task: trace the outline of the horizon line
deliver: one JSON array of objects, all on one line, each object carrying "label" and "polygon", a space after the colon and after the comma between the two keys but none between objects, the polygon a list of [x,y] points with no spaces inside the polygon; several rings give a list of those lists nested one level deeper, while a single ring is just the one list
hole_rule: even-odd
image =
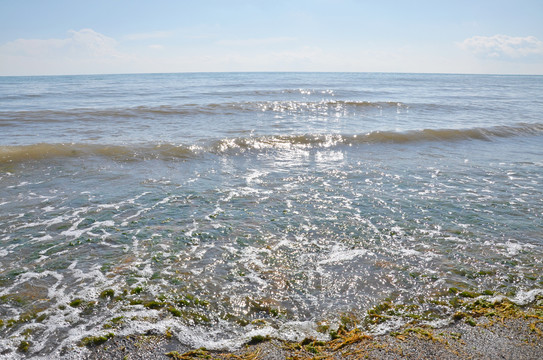
[{"label": "horizon line", "polygon": [[331,74],[335,73],[340,74],[346,74],[350,73],[355,74],[401,74],[424,75],[463,75],[468,76],[472,75],[497,76],[543,76],[543,74],[502,73],[488,73],[436,72],[412,72],[376,71],[305,71],[300,71],[191,71],[169,72],[145,72],[123,73],[85,73],[63,74],[40,74],[18,75],[0,75],[0,78],[9,77],[50,77],[73,76],[104,76],[127,75],[163,75],[186,74],[241,74],[292,73],[298,73]]}]

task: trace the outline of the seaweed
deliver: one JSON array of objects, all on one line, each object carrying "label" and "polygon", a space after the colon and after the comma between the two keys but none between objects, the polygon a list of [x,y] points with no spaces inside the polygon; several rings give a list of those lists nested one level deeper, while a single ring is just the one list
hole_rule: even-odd
[{"label": "seaweed", "polygon": [[18,346],[18,351],[21,352],[25,353],[28,352],[31,345],[31,343],[27,341],[24,340],[20,342]]},{"label": "seaweed", "polygon": [[197,358],[202,359],[208,359],[212,358],[208,351],[204,348],[200,348],[200,349],[193,350],[186,352],[182,354],[176,351],[172,351],[167,353],[165,353],[165,355],[173,359],[178,359],[180,360]]},{"label": "seaweed", "polygon": [[70,306],[75,308],[80,306],[82,304],[83,300],[79,298],[77,298],[73,300],[69,303]]},{"label": "seaweed", "polygon": [[106,342],[107,341],[115,336],[113,333],[109,333],[104,335],[98,336],[90,336],[83,338],[80,342],[80,346],[96,346]]},{"label": "seaweed", "polygon": [[103,299],[108,298],[113,299],[115,295],[115,293],[113,289],[106,289],[100,293],[99,297]]},{"label": "seaweed", "polygon": [[182,315],[181,311],[173,307],[171,307],[167,309],[173,316],[177,317],[181,317]]},{"label": "seaweed", "polygon": [[154,309],[156,310],[164,307],[167,306],[167,303],[163,302],[155,301],[149,301],[142,304],[149,309]]},{"label": "seaweed", "polygon": [[251,338],[247,343],[249,345],[254,345],[271,340],[271,339],[267,334],[266,336],[262,335],[256,335],[252,337]]}]

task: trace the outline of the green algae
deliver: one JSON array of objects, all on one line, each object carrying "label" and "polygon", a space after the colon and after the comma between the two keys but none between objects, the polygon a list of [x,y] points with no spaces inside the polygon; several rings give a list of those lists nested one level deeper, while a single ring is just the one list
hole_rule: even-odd
[{"label": "green algae", "polygon": [[403,304],[395,304],[390,301],[386,301],[376,305],[368,311],[363,323],[375,325],[385,322],[393,317],[400,317],[409,318],[415,320],[429,320],[436,316],[432,311],[428,310],[424,312],[420,313],[420,306],[416,304],[407,305]]},{"label": "green algae", "polygon": [[248,320],[238,316],[230,313],[227,313],[223,315],[222,314],[221,319],[228,321],[234,322],[243,327],[244,327],[250,324],[250,323]]},{"label": "green algae", "polygon": [[113,299],[115,297],[115,293],[113,289],[107,289],[103,291],[102,291],[99,296],[102,299],[108,298]]},{"label": "green algae", "polygon": [[479,296],[480,296],[480,294],[475,292],[467,291],[463,291],[459,293],[458,296],[462,297],[475,298]]},{"label": "green algae", "polygon": [[258,300],[247,298],[247,301],[250,311],[256,313],[263,313],[270,317],[276,317],[280,316],[281,312],[277,307],[275,307],[268,303],[269,301],[265,299],[266,300]]},{"label": "green algae", "polygon": [[36,318],[37,318],[37,312],[32,311],[30,312],[25,312],[19,315],[19,317],[18,322],[22,323],[26,323],[31,321]]},{"label": "green algae", "polygon": [[46,314],[44,313],[42,314],[37,317],[36,318],[36,322],[40,322],[40,323],[47,319],[49,316]]},{"label": "green algae", "polygon": [[287,348],[294,350],[300,350],[302,349],[311,354],[319,354],[327,344],[326,342],[322,341],[318,341],[312,338],[306,338],[301,341],[302,342],[292,344]]},{"label": "green algae", "polygon": [[254,345],[271,340],[271,339],[267,334],[266,336],[262,335],[256,335],[252,337],[251,338],[247,343],[249,345]]},{"label": "green algae", "polygon": [[324,334],[328,332],[331,326],[323,324],[319,324],[316,329],[317,332]]},{"label": "green algae", "polygon": [[130,300],[130,305],[142,305],[148,309],[159,310],[165,309],[167,311],[175,317],[178,317],[198,323],[206,322],[210,322],[210,320],[207,316],[196,311],[188,310],[181,310],[176,307],[187,308],[196,308],[208,306],[210,302],[199,299],[191,295],[186,295],[181,298],[175,299],[169,302],[166,295],[160,295],[156,300],[144,301],[137,299]]},{"label": "green algae", "polygon": [[30,300],[27,298],[18,294],[7,294],[0,297],[0,303],[9,303],[14,304],[19,306],[23,306],[28,304]]},{"label": "green algae", "polygon": [[400,337],[408,335],[413,334],[423,339],[430,340],[434,342],[446,343],[446,340],[440,335],[436,335],[433,330],[426,326],[420,326],[416,327],[410,327],[406,328],[395,337]]},{"label": "green algae", "polygon": [[199,324],[204,323],[208,323],[211,321],[210,318],[205,315],[194,312],[190,312],[186,314],[188,315],[188,316],[194,323]]},{"label": "green algae", "polygon": [[23,353],[27,353],[28,352],[31,345],[31,343],[27,341],[24,340],[20,342],[18,346],[18,351]]},{"label": "green algae", "polygon": [[467,317],[466,317],[465,321],[468,325],[472,326],[476,326],[477,324],[475,320],[470,316],[469,316]]},{"label": "green algae", "polygon": [[180,317],[182,316],[182,312],[179,310],[173,307],[171,307],[167,309],[172,315],[176,317]]},{"label": "green algae", "polygon": [[75,308],[80,306],[83,302],[83,300],[79,298],[77,298],[73,300],[69,303],[70,306]]},{"label": "green algae", "polygon": [[167,306],[168,304],[169,303],[158,301],[153,301],[155,300],[151,301],[150,301],[143,303],[144,306],[149,309],[153,309],[155,310],[160,309]]},{"label": "green algae", "polygon": [[331,341],[332,340],[334,340],[340,338],[340,336],[337,330],[331,330],[329,333]]},{"label": "green algae", "polygon": [[115,336],[113,333],[109,333],[104,335],[98,336],[91,336],[83,338],[80,342],[80,346],[96,346],[106,342],[107,341]]},{"label": "green algae", "polygon": [[211,359],[212,357],[209,353],[205,348],[201,348],[199,349],[193,350],[186,352],[182,354],[176,351],[173,351],[163,354],[173,359],[194,359],[192,358],[201,359]]},{"label": "green algae", "polygon": [[120,326],[124,323],[125,319],[124,315],[110,319],[106,324],[105,323],[102,327],[105,329],[115,328]]},{"label": "green algae", "polygon": [[164,355],[169,357],[173,359],[182,359],[183,355],[181,354],[177,351],[172,351],[170,352],[164,354]]},{"label": "green algae", "polygon": [[177,299],[177,304],[184,306],[208,306],[210,303],[208,301],[200,299],[191,294],[187,294],[182,298],[178,300]]}]

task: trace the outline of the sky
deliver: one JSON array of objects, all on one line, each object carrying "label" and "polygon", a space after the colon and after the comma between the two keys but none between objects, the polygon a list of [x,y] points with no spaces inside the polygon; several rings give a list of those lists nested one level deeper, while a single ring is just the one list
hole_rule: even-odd
[{"label": "sky", "polygon": [[427,1],[353,0],[202,0],[194,1],[172,0],[96,0],[90,1],[68,0],[0,0],[0,76],[132,73],[209,72],[224,71],[306,71],[528,74],[543,75],[543,0],[488,1],[438,0]]}]

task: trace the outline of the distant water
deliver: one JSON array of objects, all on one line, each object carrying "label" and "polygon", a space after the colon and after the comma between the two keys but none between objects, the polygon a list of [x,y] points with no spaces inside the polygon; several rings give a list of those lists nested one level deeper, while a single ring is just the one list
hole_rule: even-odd
[{"label": "distant water", "polygon": [[[436,322],[450,318],[452,309],[439,305],[455,296],[448,290],[490,291],[527,303],[543,289],[543,76],[497,76],[337,73],[210,73],[184,74],[29,77],[0,77],[0,353],[9,358],[18,358],[17,346],[23,339],[31,343],[29,354],[36,357],[64,356],[82,337],[112,332],[118,335],[168,330],[190,347],[235,348],[258,333],[288,339],[327,338],[316,330],[324,324],[334,329],[343,313],[359,317],[384,300],[417,305]],[[367,328],[379,333],[399,324],[396,320]]]}]

